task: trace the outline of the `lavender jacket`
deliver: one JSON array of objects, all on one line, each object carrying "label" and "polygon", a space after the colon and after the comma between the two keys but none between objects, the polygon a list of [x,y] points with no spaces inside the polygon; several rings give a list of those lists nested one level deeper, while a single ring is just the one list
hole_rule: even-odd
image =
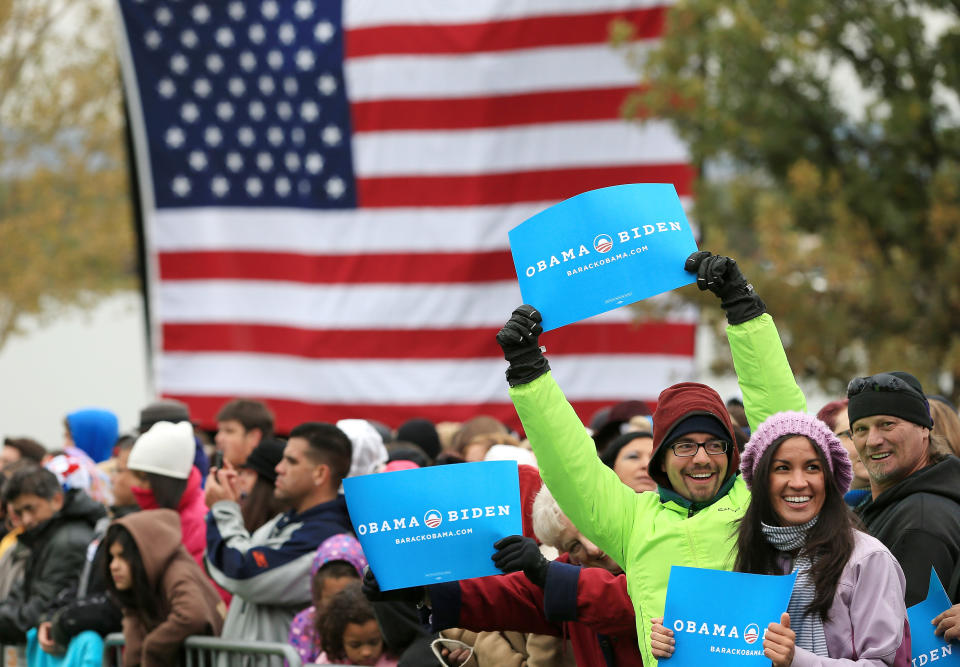
[{"label": "lavender jacket", "polygon": [[854,530],[854,549],[842,572],[824,630],[830,658],[820,657],[800,647],[796,648],[792,667],[880,666],[909,667],[911,663],[910,650],[910,636],[904,599],[905,591],[905,577],[898,562],[880,541],[860,531]]}]

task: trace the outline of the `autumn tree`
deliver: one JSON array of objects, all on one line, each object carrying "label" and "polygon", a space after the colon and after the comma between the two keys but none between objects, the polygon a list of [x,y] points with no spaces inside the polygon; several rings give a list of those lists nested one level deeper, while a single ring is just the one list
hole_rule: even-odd
[{"label": "autumn tree", "polygon": [[[616,26],[614,39],[638,62],[647,85],[630,98],[624,112],[633,118],[649,115],[670,119],[688,145],[701,176],[695,190],[695,218],[703,233],[703,248],[735,257],[774,313],[795,372],[839,396],[854,375],[897,369],[915,372],[929,392],[960,398],[960,30],[960,2],[944,0],[685,0],[675,5],[668,15],[665,36],[652,52],[642,54],[624,25]],[[698,299],[695,289],[681,293]]]},{"label": "autumn tree", "polygon": [[120,85],[113,38],[113,15],[107,2],[93,0],[0,0],[0,258],[0,346],[21,327],[26,314],[51,319],[67,305],[89,305],[102,295],[134,284],[135,255],[126,164]]}]

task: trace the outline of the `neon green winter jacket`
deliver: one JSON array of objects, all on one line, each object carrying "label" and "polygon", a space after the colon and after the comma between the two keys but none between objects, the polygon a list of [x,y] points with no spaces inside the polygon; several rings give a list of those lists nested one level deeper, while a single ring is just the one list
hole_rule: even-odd
[{"label": "neon green winter jacket", "polygon": [[[626,572],[629,594],[634,604],[639,642],[644,664],[650,667],[657,664],[650,647],[650,620],[663,615],[670,565],[717,569],[733,569],[736,523],[749,503],[750,495],[740,475],[734,471],[721,488],[715,501],[700,509],[668,489],[637,494],[619,480],[616,474],[599,460],[594,443],[549,372],[531,382],[509,389],[512,399],[537,458],[542,478],[567,516],[580,531],[615,560]],[[776,327],[768,314],[726,329],[750,427],[755,428],[768,416],[784,410],[805,411],[805,399],[790,370]]]}]

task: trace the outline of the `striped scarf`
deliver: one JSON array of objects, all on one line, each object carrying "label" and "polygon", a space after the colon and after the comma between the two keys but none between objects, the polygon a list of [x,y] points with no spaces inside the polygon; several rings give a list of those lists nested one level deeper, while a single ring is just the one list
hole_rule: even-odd
[{"label": "striped scarf", "polygon": [[[790,617],[790,625],[796,634],[796,645],[822,657],[829,657],[822,620],[817,612],[810,613],[806,610],[815,597],[815,586],[810,577],[812,562],[807,556],[799,556],[794,561],[792,571],[798,573],[787,611]],[[780,551],[788,553],[796,552],[805,544],[807,531],[818,521],[816,517],[806,524],[794,526],[771,526],[761,522],[761,529],[768,542]]]}]

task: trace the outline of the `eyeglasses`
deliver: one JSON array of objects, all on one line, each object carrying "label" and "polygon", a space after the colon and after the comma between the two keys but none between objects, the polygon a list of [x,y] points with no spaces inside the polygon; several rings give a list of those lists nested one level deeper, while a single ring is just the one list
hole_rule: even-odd
[{"label": "eyeglasses", "polygon": [[702,446],[708,455],[721,455],[726,453],[729,443],[722,440],[711,440],[699,443],[687,440],[682,440],[673,443],[669,446],[677,457],[694,457]]},{"label": "eyeglasses", "polygon": [[883,392],[905,392],[926,400],[924,396],[915,388],[899,377],[886,373],[882,373],[871,376],[854,378],[848,385],[847,392],[848,399],[866,391]]},{"label": "eyeglasses", "polygon": [[839,438],[844,439],[842,438],[852,439],[852,431],[849,429],[838,432],[834,434]]}]

